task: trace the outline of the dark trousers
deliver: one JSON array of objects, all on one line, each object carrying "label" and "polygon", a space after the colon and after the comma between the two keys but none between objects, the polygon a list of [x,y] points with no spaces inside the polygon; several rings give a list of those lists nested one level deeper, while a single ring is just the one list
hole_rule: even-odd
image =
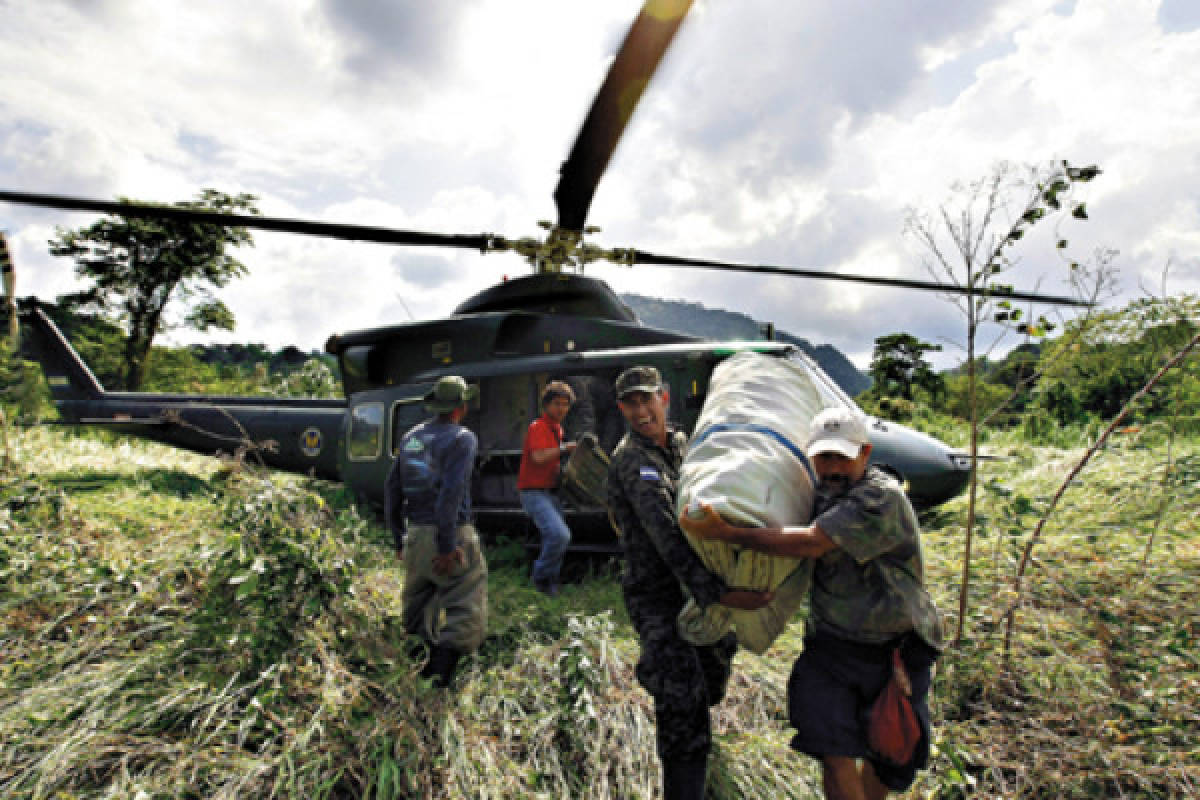
[{"label": "dark trousers", "polygon": [[730,634],[711,646],[693,646],[679,637],[675,625],[675,618],[645,621],[639,627],[641,653],[636,671],[638,680],[655,700],[657,749],[660,759],[699,758],[707,755],[711,747],[711,726],[708,708],[720,702],[724,696],[736,650],[736,637]]},{"label": "dark trousers", "polygon": [[[915,635],[907,635],[885,645],[857,643],[826,636],[807,637],[803,651],[795,662],[788,685],[789,720],[797,731],[791,743],[793,748],[819,758],[826,754],[869,759],[883,785],[895,791],[903,791],[911,785],[918,770],[928,763],[930,720],[927,698],[936,652]],[[911,703],[921,722],[922,739],[910,764],[897,767],[875,758],[867,746],[867,718],[870,707],[891,676],[891,653],[898,645],[901,649],[902,658],[912,683]]]}]

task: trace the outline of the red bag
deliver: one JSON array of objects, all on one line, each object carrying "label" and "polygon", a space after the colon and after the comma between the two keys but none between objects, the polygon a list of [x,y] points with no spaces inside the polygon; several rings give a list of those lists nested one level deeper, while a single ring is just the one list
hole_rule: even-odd
[{"label": "red bag", "polygon": [[911,761],[922,736],[921,725],[909,699],[912,690],[911,683],[900,656],[900,652],[897,648],[893,653],[892,676],[871,707],[868,724],[868,743],[871,750],[882,759],[896,766],[903,766]]}]

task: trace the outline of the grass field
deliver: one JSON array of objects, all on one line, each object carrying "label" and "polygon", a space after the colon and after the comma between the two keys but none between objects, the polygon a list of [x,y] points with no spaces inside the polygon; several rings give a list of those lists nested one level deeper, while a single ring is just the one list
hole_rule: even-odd
[{"label": "grass field", "polygon": [[[632,678],[637,649],[610,563],[575,565],[581,576],[551,601],[529,588],[524,548],[502,541],[491,545],[489,638],[463,668],[457,694],[437,693],[415,677],[424,656],[399,631],[399,592],[404,577],[378,521],[364,517],[337,486],[240,467],[128,440],[32,428],[10,431],[7,468],[0,479],[0,795],[6,798],[353,797],[653,797],[659,783],[649,699]],[[982,475],[982,527],[975,542],[966,636],[941,661],[934,688],[935,754],[910,797],[1188,797],[1200,793],[1200,441],[1132,431],[1098,455],[1069,490],[1039,540],[1023,592],[1014,593],[1011,580],[1022,549],[1049,499],[1084,447],[1034,448],[1016,439],[993,439]],[[716,798],[804,798],[820,796],[815,765],[788,750],[783,688],[804,627],[798,621],[764,657],[739,653],[729,697],[715,712],[718,739],[708,794]],[[924,540],[933,595],[956,627],[965,505],[961,498],[926,516]],[[1004,615],[1017,609],[1011,652],[1003,651]]]}]

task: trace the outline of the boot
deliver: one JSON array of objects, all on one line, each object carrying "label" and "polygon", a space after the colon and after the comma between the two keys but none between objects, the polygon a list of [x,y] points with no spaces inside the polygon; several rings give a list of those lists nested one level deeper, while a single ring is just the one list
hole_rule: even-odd
[{"label": "boot", "polygon": [[419,661],[430,653],[432,649],[432,645],[425,640],[417,636],[410,636],[404,642],[402,648],[405,655],[412,661]]},{"label": "boot", "polygon": [[437,688],[447,688],[451,682],[462,654],[457,650],[446,645],[436,644],[432,649],[428,662],[420,673],[421,677],[431,680],[432,685]]},{"label": "boot", "polygon": [[703,800],[706,783],[707,760],[706,755],[662,759],[663,785],[664,800]]}]

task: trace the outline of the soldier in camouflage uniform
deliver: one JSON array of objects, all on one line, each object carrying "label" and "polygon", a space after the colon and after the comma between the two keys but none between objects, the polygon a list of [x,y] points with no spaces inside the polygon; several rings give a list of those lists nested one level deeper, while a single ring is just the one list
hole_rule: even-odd
[{"label": "soldier in camouflage uniform", "polygon": [[[924,571],[917,518],[899,482],[868,462],[871,447],[864,424],[851,409],[825,409],[813,421],[807,453],[819,478],[812,525],[794,528],[741,528],[728,525],[707,505],[700,521],[685,515],[680,521],[692,535],[720,539],[768,554],[815,559],[805,648],[795,663],[788,686],[789,719],[797,731],[791,746],[822,760],[825,795],[835,800],[885,797],[889,790],[905,791],[929,758],[929,712],[926,698],[934,660],[944,644],[940,618],[924,586]],[[899,648],[912,685],[911,702],[921,722],[923,737],[911,762],[901,765],[886,762],[868,749],[865,723],[869,706],[891,677],[891,651]]]},{"label": "soldier in camouflage uniform", "polygon": [[711,739],[709,709],[723,698],[737,642],[732,634],[710,646],[696,647],[680,638],[675,623],[689,593],[701,607],[717,602],[737,608],[756,609],[769,602],[770,594],[727,589],[723,581],[708,571],[684,538],[674,519],[678,473],[686,448],[686,437],[666,425],[667,393],[655,368],[636,366],[622,373],[616,381],[617,402],[631,429],[614,450],[608,483],[608,501],[613,522],[619,533],[625,557],[622,584],[627,611],[640,639],[641,653],[636,672],[638,680],[654,699],[657,731],[657,750],[662,763],[665,798],[702,798]]}]

